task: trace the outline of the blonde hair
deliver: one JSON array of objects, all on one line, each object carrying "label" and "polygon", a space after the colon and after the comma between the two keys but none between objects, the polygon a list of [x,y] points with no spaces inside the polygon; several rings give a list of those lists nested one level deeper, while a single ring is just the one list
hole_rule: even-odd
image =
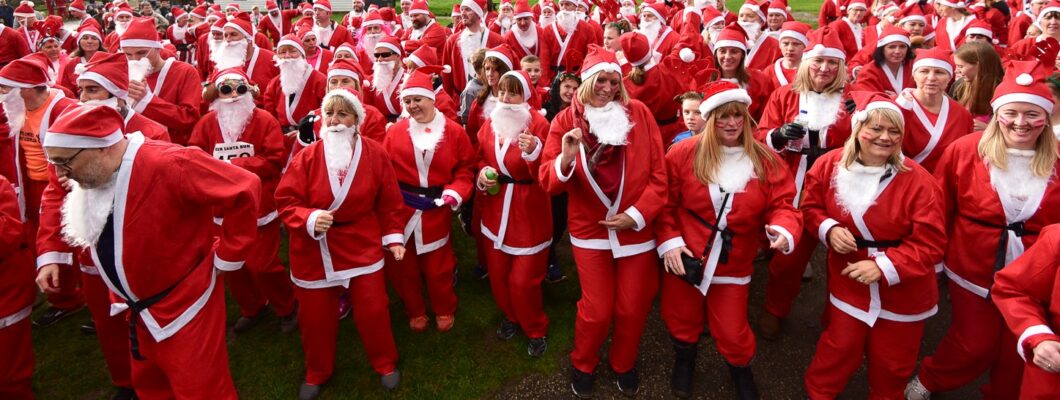
[{"label": "blonde hair", "polygon": [[[1007,169],[1007,145],[1000,125],[996,118],[993,118],[984,131],[977,148],[978,152],[981,157],[995,166],[1002,169]],[[1049,125],[1044,125],[1035,147],[1035,153],[1031,160],[1031,170],[1037,177],[1047,177],[1052,175],[1058,158],[1056,137],[1052,133]]]},{"label": "blonde hair", "polygon": [[[590,100],[593,96],[594,87],[598,78],[602,72],[597,72],[581,83],[576,94],[579,101],[583,104],[589,104]],[[624,105],[629,103],[630,98],[620,75],[619,78],[619,87],[617,100]]]},{"label": "blonde hair", "polygon": [[[800,64],[792,83],[792,90],[799,93],[815,91],[809,69],[810,64],[822,57],[813,57],[803,60]],[[836,76],[832,83],[825,88],[822,93],[830,94],[831,93],[842,93],[847,82],[846,65],[845,60],[840,59]]]},{"label": "blonde hair", "polygon": [[[856,123],[851,131],[852,133],[845,143],[842,152],[842,156],[839,162],[843,167],[848,168],[860,157],[861,147],[858,137],[861,130],[867,126],[870,122],[885,121],[889,122],[900,130],[900,137],[904,136],[905,126],[902,115],[895,111],[890,109],[874,109],[869,111],[865,120]],[[903,157],[901,153],[901,146],[895,146],[895,150],[886,162],[896,169],[897,172],[905,172],[910,169],[903,164]]]},{"label": "blonde hair", "polygon": [[744,121],[742,134],[740,139],[743,150],[752,163],[755,173],[760,180],[764,181],[767,176],[766,163],[771,167],[775,166],[777,161],[772,151],[753,138],[754,123],[745,104],[737,102],[730,102],[721,105],[704,117],[705,121],[703,133],[698,135],[699,140],[696,145],[693,169],[696,178],[705,185],[715,181],[721,167],[721,144],[714,127],[718,118],[723,116],[738,115],[742,117]]},{"label": "blonde hair", "polygon": [[342,111],[354,116],[358,125],[360,122],[361,114],[355,105],[346,98],[339,95],[333,95],[325,98],[321,107],[321,111],[325,112],[329,111],[333,112]]}]

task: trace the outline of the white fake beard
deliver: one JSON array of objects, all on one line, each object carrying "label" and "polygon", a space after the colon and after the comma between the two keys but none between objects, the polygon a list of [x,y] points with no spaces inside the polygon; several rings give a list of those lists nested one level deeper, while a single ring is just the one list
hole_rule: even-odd
[{"label": "white fake beard", "polygon": [[507,30],[511,28],[512,24],[512,19],[509,17],[505,16],[498,19],[497,22],[504,30]]},{"label": "white fake beard", "polygon": [[217,120],[225,143],[232,143],[239,140],[245,128],[249,123],[254,114],[255,104],[252,96],[248,93],[235,98],[223,99],[217,99],[211,104],[210,109],[217,112]]},{"label": "white fake beard", "polygon": [[511,141],[517,139],[519,135],[528,127],[531,117],[529,104],[525,103],[517,104],[509,104],[503,103],[497,105],[489,115],[493,132],[499,138]]},{"label": "white fake beard", "polygon": [[111,97],[104,100],[87,100],[82,102],[83,105],[96,105],[105,106],[118,111],[118,97]]},{"label": "white fake beard", "polygon": [[329,174],[336,175],[340,175],[349,168],[352,158],[352,144],[357,133],[356,128],[353,128],[341,125],[321,127],[321,136],[323,143],[326,164]]},{"label": "white fake beard", "polygon": [[538,22],[539,26],[546,27],[556,21],[556,17],[553,15],[554,16],[549,16],[541,15],[539,18]]},{"label": "white fake beard", "polygon": [[394,61],[376,61],[374,62],[372,86],[375,90],[381,93],[386,93],[387,89],[389,89],[395,77],[394,68]]},{"label": "white fake beard", "polygon": [[[990,163],[989,167],[991,184],[1000,196],[1007,196],[1012,199],[1018,204],[1024,202],[1032,196],[1043,193],[1049,181],[1049,177],[1040,177],[1034,174],[1031,168],[1031,163],[1034,154],[1034,150],[1027,150],[1007,149],[1006,169],[1001,169]],[[1010,215],[1010,210],[1006,209],[1006,215],[1009,220],[1015,220],[1019,212],[1011,212],[1016,215]]]},{"label": "white fake beard", "polygon": [[2,103],[5,114],[7,118],[7,124],[10,130],[9,137],[15,137],[20,133],[25,121],[25,117],[26,109],[24,100],[20,95],[20,88],[12,88],[0,101]]},{"label": "white fake beard", "polygon": [[119,37],[123,35],[128,28],[131,23],[131,22],[132,21],[123,23],[121,22],[115,21],[114,31]]},{"label": "white fake beard", "polygon": [[333,31],[330,24],[324,28],[314,24],[314,26],[312,30],[313,32],[319,40],[319,43],[323,46],[328,44],[332,35]]},{"label": "white fake beard", "polygon": [[835,93],[825,94],[809,91],[806,94],[807,104],[801,107],[809,112],[807,118],[809,122],[807,128],[819,131],[834,124],[838,116],[843,99],[841,93]]},{"label": "white fake beard", "polygon": [[382,39],[383,35],[382,33],[377,33],[373,34],[368,34],[362,38],[363,48],[367,52],[373,51],[380,40]]},{"label": "white fake beard", "polygon": [[578,21],[578,17],[577,13],[569,11],[559,11],[556,16],[556,21],[560,28],[562,28],[564,32],[570,34],[576,29]]},{"label": "white fake beard", "polygon": [[248,46],[247,40],[239,40],[234,42],[225,41],[212,51],[210,57],[218,70],[243,66]]},{"label": "white fake beard", "polygon": [[732,193],[743,192],[747,183],[754,175],[754,165],[742,147],[731,147],[721,146],[721,161],[714,180],[726,193]]},{"label": "white fake beard", "polygon": [[631,6],[624,6],[620,8],[620,15],[626,17],[630,16],[635,15],[636,12],[635,7]]},{"label": "white fake beard", "polygon": [[311,66],[304,58],[288,59],[281,59],[274,55],[274,60],[280,71],[279,80],[282,92],[286,95],[290,95],[298,92],[303,86],[307,74],[310,70]]},{"label": "white fake beard", "polygon": [[537,45],[538,39],[537,30],[535,26],[530,26],[525,32],[517,27],[512,29],[513,33],[519,44],[526,48],[530,49]]},{"label": "white fake beard", "polygon": [[694,6],[698,8],[699,9],[703,9],[707,7],[708,6],[716,6],[716,1],[714,0],[694,0]]},{"label": "white fake beard", "polygon": [[215,54],[224,42],[223,40],[217,40],[210,38],[207,42],[211,60],[211,62],[213,58],[213,54]]},{"label": "white fake beard", "polygon": [[870,167],[855,161],[848,168],[838,165],[832,183],[836,196],[836,201],[845,212],[852,215],[863,215],[875,202],[880,180],[887,171],[887,167],[881,166]]},{"label": "white fake beard", "polygon": [[486,100],[482,104],[482,111],[481,115],[484,119],[489,117],[497,106],[499,102],[497,98],[491,94],[487,96]]},{"label": "white fake beard", "polygon": [[482,40],[485,33],[484,32],[474,33],[469,30],[465,29],[460,34],[458,42],[461,54],[464,58],[470,58],[472,54],[484,47],[483,46]]},{"label": "white fake beard", "polygon": [[658,37],[662,29],[662,25],[660,21],[657,20],[650,23],[641,23],[638,31],[646,37],[649,44],[653,44]]},{"label": "white fake beard", "polygon": [[445,118],[441,112],[437,112],[433,121],[426,124],[422,124],[413,119],[409,119],[409,133],[413,146],[416,151],[434,151],[443,138],[445,125]]},{"label": "white fake beard", "polygon": [[131,60],[128,61],[128,73],[130,81],[142,81],[152,72],[152,66],[149,60],[145,57],[135,61]]},{"label": "white fake beard", "polygon": [[91,189],[82,188],[76,181],[71,181],[73,186],[71,191],[66,195],[61,208],[62,224],[61,234],[65,242],[74,247],[85,248],[95,246],[113,208],[116,192],[116,182],[113,177],[111,181],[97,188]]},{"label": "white fake beard", "polygon": [[1059,141],[1060,139],[1060,125],[1053,125],[1052,128],[1054,135]]},{"label": "white fake beard", "polygon": [[761,32],[762,28],[760,23],[754,22],[737,22],[743,29],[746,33],[749,41],[753,42],[756,41]]},{"label": "white fake beard", "polygon": [[585,117],[590,126],[590,131],[597,139],[601,143],[613,146],[619,146],[626,145],[628,134],[633,126],[624,107],[613,100],[603,107],[599,108],[585,104]]},{"label": "white fake beard", "polygon": [[189,29],[181,27],[175,25],[173,30],[174,36],[177,40],[184,41],[186,40],[186,33]]}]

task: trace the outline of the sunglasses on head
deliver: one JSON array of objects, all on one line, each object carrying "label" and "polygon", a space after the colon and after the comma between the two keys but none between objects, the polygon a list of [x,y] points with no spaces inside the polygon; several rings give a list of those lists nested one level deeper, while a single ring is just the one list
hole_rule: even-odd
[{"label": "sunglasses on head", "polygon": [[378,59],[379,58],[387,58],[392,56],[396,54],[393,52],[382,52],[380,53],[374,53],[374,57]]},{"label": "sunglasses on head", "polygon": [[218,86],[218,91],[223,95],[230,95],[233,91],[240,95],[244,95],[249,91],[249,87],[244,83],[233,84],[225,83]]}]

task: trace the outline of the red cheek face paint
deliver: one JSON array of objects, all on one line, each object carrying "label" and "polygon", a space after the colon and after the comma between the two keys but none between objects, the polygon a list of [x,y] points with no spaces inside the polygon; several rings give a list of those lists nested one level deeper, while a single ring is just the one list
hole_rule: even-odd
[{"label": "red cheek face paint", "polygon": [[[1032,129],[1039,129],[1044,127],[1047,123],[1046,117],[1034,120],[1024,122]],[[998,115],[997,119],[999,123],[1007,128],[1011,128],[1015,125],[1014,121],[1008,120],[1003,115]]]}]

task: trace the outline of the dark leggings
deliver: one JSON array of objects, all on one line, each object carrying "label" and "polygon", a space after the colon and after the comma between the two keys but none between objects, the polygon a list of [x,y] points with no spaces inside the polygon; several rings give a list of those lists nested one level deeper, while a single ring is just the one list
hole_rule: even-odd
[{"label": "dark leggings", "polygon": [[549,255],[548,259],[550,265],[558,265],[556,252],[556,248],[561,239],[561,237],[566,230],[567,226],[567,218],[568,196],[565,192],[551,197],[551,207],[553,230],[553,239],[549,249]]}]

